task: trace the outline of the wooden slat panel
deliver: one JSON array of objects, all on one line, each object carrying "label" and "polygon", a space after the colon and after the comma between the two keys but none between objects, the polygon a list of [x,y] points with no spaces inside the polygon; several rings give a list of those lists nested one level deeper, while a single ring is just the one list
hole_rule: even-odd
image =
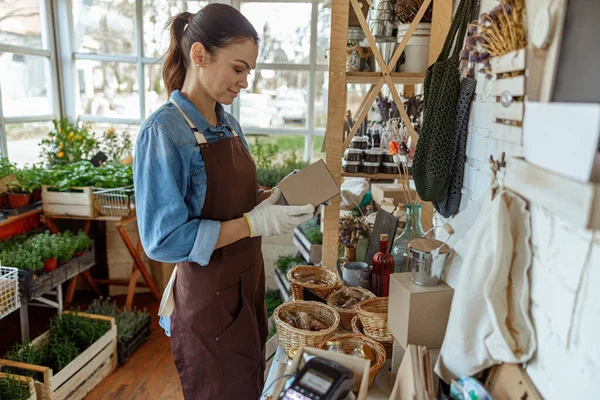
[{"label": "wooden slat panel", "polygon": [[[92,381],[96,373],[104,367],[107,371],[106,376],[112,371],[111,357],[117,345],[115,336],[111,342],[101,351],[94,356],[86,365],[73,375],[69,376],[65,384],[57,390],[53,387],[53,400],[65,400],[71,398],[75,399],[82,398],[71,394],[78,391],[84,395],[91,391],[96,384],[99,383],[99,379],[92,387],[88,381]],[[79,387],[85,383],[83,388]]]},{"label": "wooden slat panel", "polygon": [[493,104],[492,114],[493,118],[504,119],[515,121],[522,121],[524,113],[524,103],[520,102],[515,102],[511,103],[508,107],[504,107],[500,102]]},{"label": "wooden slat panel", "polygon": [[507,125],[494,122],[492,125],[491,134],[490,136],[498,140],[504,141],[516,144],[522,147],[522,127]]},{"label": "wooden slat panel", "polygon": [[507,90],[513,97],[525,95],[525,76],[511,77],[513,78],[499,79],[492,82],[492,87],[491,96],[501,96]]},{"label": "wooden slat panel", "polygon": [[[54,376],[51,381],[51,388],[53,392],[55,391],[68,380],[71,381],[75,375],[82,376],[77,372],[80,371],[86,370],[88,375],[101,365],[96,361],[99,353],[113,350],[110,345],[115,341],[117,331],[116,326],[114,326],[91,346],[82,353]],[[88,365],[94,362],[98,363],[95,366],[93,369],[89,370]]]},{"label": "wooden slat panel", "polygon": [[600,184],[582,183],[575,181],[535,166],[519,158],[509,158],[503,185],[519,194],[531,202],[536,204],[561,217],[574,226],[586,229],[600,229]]},{"label": "wooden slat panel", "polygon": [[442,49],[451,24],[453,7],[453,0],[435,0],[433,3],[433,11],[431,28],[429,49],[428,64],[429,65],[433,64],[437,59]]},{"label": "wooden slat panel", "polygon": [[59,217],[65,215],[69,216],[73,216],[92,217],[91,209],[90,205],[61,204],[53,204],[43,203],[44,214],[50,216],[54,216]]},{"label": "wooden slat panel", "polygon": [[[352,72],[346,74],[346,80],[348,84],[375,84],[382,79],[382,74],[379,72]],[[425,73],[391,72],[391,76],[394,83],[399,84],[409,85],[422,84],[425,77]]]},{"label": "wooden slat panel", "polygon": [[491,66],[493,74],[499,74],[509,72],[520,71],[526,69],[525,58],[525,49],[521,49],[516,51],[511,52],[499,57],[492,57],[490,61]]},{"label": "wooden slat panel", "polygon": [[[326,140],[326,164],[337,184],[341,185],[341,165],[347,88],[346,83],[346,51],[348,35],[348,29],[349,7],[348,0],[332,0],[330,47],[330,51],[328,99],[327,129]],[[337,257],[337,243],[338,239],[337,230],[339,222],[340,202],[341,197],[337,196],[331,200],[331,205],[324,208],[323,258],[322,262],[324,266],[334,267]]]}]

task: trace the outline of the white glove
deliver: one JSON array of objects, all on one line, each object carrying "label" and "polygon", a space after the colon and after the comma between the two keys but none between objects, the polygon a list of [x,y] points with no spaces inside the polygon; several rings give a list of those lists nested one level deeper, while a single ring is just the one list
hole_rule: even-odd
[{"label": "white glove", "polygon": [[313,217],[314,209],[314,205],[290,206],[276,205],[281,196],[281,192],[279,188],[275,188],[271,196],[258,205],[251,211],[244,214],[250,228],[250,237],[266,236],[265,237],[284,234],[291,231],[300,224],[308,220]]}]

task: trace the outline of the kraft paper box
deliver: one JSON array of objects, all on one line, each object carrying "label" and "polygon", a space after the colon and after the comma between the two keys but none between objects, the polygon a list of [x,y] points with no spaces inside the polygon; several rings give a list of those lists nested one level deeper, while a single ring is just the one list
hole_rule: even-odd
[{"label": "kraft paper box", "polygon": [[[389,199],[393,199],[393,205],[404,204],[409,200],[405,198],[404,191],[401,184],[371,184],[371,192],[372,198],[375,203],[379,208],[384,202],[384,198]],[[410,194],[414,200],[416,197],[416,193],[414,190],[410,190]]]},{"label": "kraft paper box", "polygon": [[325,202],[340,194],[340,190],[338,186],[323,160],[320,160],[314,163],[281,181],[278,186],[282,193],[284,199],[285,198],[284,204],[289,205],[300,205],[311,204],[316,207]]},{"label": "kraft paper box", "polygon": [[[327,359],[351,370],[354,374],[354,382],[359,388],[358,393],[355,393],[357,400],[367,400],[368,384],[370,365],[370,361],[352,356],[309,347],[300,347],[296,355],[291,364],[286,369],[285,374],[290,374],[298,371],[304,353]],[[280,379],[272,396],[272,400],[278,399],[287,379]]]},{"label": "kraft paper box", "polygon": [[[392,358],[391,365],[391,372],[390,377],[392,386],[395,383],[398,371],[400,367],[405,354],[406,350],[405,348],[401,346],[399,342],[395,340],[393,346]],[[439,355],[440,349],[429,349],[431,357],[432,366],[435,366],[435,364]],[[434,375],[434,381],[437,381],[437,375]],[[435,385],[437,388],[437,383]]]},{"label": "kraft paper box", "polygon": [[395,274],[390,275],[389,299],[388,328],[398,343],[405,349],[410,344],[426,346],[431,349],[440,349],[443,342],[448,321],[454,290],[442,281],[439,286],[428,287],[415,284],[411,279],[411,272]]}]

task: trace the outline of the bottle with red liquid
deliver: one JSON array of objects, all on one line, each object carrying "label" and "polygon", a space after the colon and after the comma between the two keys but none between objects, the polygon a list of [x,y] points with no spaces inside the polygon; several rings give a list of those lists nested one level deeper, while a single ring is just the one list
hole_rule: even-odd
[{"label": "bottle with red liquid", "polygon": [[389,293],[389,284],[390,276],[394,271],[394,261],[393,256],[389,253],[388,240],[388,234],[380,234],[380,251],[374,256],[373,261],[372,284],[372,292],[379,297],[388,297]]}]

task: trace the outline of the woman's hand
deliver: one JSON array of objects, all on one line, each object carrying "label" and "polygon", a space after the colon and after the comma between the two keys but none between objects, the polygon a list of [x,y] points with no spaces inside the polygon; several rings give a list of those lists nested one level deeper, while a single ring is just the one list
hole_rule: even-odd
[{"label": "woman's hand", "polygon": [[314,210],[314,206],[309,204],[301,206],[284,206],[276,204],[281,197],[281,191],[276,187],[269,198],[261,203],[248,213],[244,214],[250,229],[250,237],[266,236],[265,237],[284,234],[291,231],[300,224],[312,218]]}]

